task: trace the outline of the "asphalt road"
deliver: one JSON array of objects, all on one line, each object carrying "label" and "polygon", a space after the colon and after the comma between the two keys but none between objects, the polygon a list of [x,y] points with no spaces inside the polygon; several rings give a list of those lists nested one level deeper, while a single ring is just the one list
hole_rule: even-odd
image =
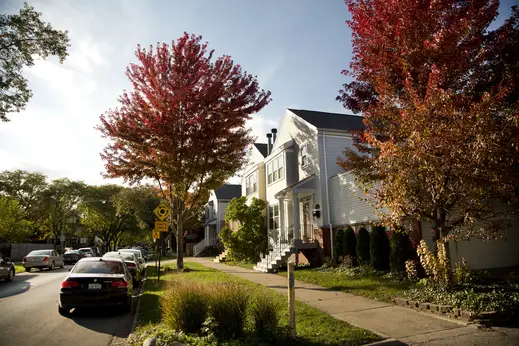
[{"label": "asphalt road", "polygon": [[60,345],[87,346],[110,345],[113,338],[126,338],[129,334],[134,314],[123,314],[108,308],[98,311],[73,311],[67,318],[58,314],[58,299],[60,286],[68,271],[68,266],[62,269],[40,271],[34,268],[30,273],[21,273],[16,275],[13,281],[8,283],[0,281],[0,345],[5,346]]}]

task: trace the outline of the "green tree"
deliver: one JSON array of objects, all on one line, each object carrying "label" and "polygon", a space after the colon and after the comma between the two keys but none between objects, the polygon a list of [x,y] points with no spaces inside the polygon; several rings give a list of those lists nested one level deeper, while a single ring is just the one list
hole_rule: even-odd
[{"label": "green tree", "polygon": [[125,232],[135,232],[138,227],[136,218],[133,213],[124,211],[118,211],[116,201],[119,195],[125,188],[115,185],[102,185],[100,186],[90,186],[85,193],[85,199],[79,205],[78,209],[81,217],[81,221],[85,228],[85,233],[101,238],[109,251],[116,248],[121,241]]},{"label": "green tree", "polygon": [[405,265],[406,261],[410,258],[411,251],[410,246],[410,242],[408,234],[405,230],[401,229],[396,229],[393,233],[391,237],[390,246],[391,247],[390,260],[391,271],[396,272],[405,272]]},{"label": "green tree", "polygon": [[24,218],[25,214],[18,201],[11,197],[5,196],[0,196],[0,243],[7,242],[5,243],[19,242],[23,242],[30,233],[30,222]]},{"label": "green tree", "polygon": [[366,265],[370,263],[370,237],[369,233],[365,227],[361,227],[357,235],[357,245],[356,243],[357,258],[360,265]]},{"label": "green tree", "polygon": [[335,257],[338,261],[339,259],[339,257],[343,256],[344,252],[343,245],[344,231],[341,227],[341,229],[338,229],[335,238]]},{"label": "green tree", "polygon": [[71,216],[81,200],[84,196],[87,187],[83,182],[73,181],[67,178],[54,179],[41,194],[41,209],[45,214],[44,226],[49,238],[58,238],[62,231],[66,234],[72,231],[67,228],[67,219]]},{"label": "green tree", "polygon": [[388,237],[384,226],[375,226],[371,232],[370,249],[370,262],[372,267],[377,270],[388,270],[389,268],[390,246]]},{"label": "green tree", "polygon": [[253,198],[248,206],[247,203],[247,196],[241,197],[232,199],[226,210],[225,219],[226,222],[239,222],[238,230],[234,232],[226,227],[221,231],[219,235],[224,245],[229,251],[229,255],[232,259],[254,263],[258,261],[260,257],[260,253],[266,252],[267,235],[264,212],[267,204],[261,199]]},{"label": "green tree", "polygon": [[343,241],[343,256],[349,257],[352,266],[356,266],[358,264],[357,260],[356,249],[356,245],[357,241],[356,238],[355,233],[351,226],[349,226],[344,230]]},{"label": "green tree", "polygon": [[0,120],[9,121],[6,113],[23,111],[33,92],[29,89],[27,79],[23,77],[22,70],[24,66],[33,66],[35,55],[45,59],[50,55],[56,55],[61,63],[66,59],[69,39],[66,31],[54,30],[49,23],[40,20],[41,13],[35,11],[34,8],[25,3],[23,7],[18,14],[0,14]]},{"label": "green tree", "polygon": [[4,171],[0,173],[0,194],[11,197],[17,201],[24,214],[24,218],[31,223],[32,233],[38,237],[45,237],[45,224],[47,213],[46,207],[43,202],[43,193],[47,190],[48,186],[45,175],[37,172],[30,172],[22,170],[17,170],[13,171]]}]

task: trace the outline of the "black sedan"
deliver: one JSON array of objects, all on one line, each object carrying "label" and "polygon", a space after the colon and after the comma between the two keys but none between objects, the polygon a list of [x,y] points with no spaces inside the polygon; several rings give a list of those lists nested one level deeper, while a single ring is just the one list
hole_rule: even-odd
[{"label": "black sedan", "polygon": [[77,262],[61,285],[58,310],[61,315],[67,315],[72,308],[110,307],[119,307],[125,312],[129,312],[131,308],[131,302],[133,291],[132,277],[127,267],[121,259],[92,257],[90,258],[84,258]]},{"label": "black sedan", "polygon": [[68,250],[70,251],[66,251],[64,255],[62,256],[65,264],[74,264],[84,257],[86,257],[84,253],[79,251],[80,250]]}]

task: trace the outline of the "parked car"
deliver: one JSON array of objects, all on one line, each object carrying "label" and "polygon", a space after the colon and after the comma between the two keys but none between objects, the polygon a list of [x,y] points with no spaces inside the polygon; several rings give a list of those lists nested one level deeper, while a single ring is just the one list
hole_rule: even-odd
[{"label": "parked car", "polygon": [[70,313],[70,309],[74,308],[107,307],[119,307],[125,312],[131,311],[131,301],[133,293],[133,279],[127,267],[121,259],[96,257],[97,258],[84,258],[77,262],[61,285],[58,307],[58,312],[62,315],[66,315]]},{"label": "parked car", "polygon": [[96,255],[93,249],[89,247],[85,248],[81,248],[77,250],[81,252],[86,256],[84,257],[96,257]]},{"label": "parked car", "polygon": [[22,259],[22,264],[26,272],[30,272],[32,268],[37,268],[41,270],[45,268],[52,270],[56,267],[64,268],[64,261],[62,257],[54,250],[35,250],[32,251]]},{"label": "parked car", "polygon": [[63,256],[63,259],[65,264],[74,264],[81,259],[85,257],[86,257],[85,253],[78,250],[67,250]]},{"label": "parked car", "polygon": [[14,264],[9,257],[6,257],[1,254],[0,255],[0,279],[3,279],[8,282],[13,280],[15,275],[15,269]]},{"label": "parked car", "polygon": [[141,275],[144,276],[145,274],[145,261],[140,250],[134,249],[122,249],[118,251],[121,252],[129,252],[135,254],[141,266]]},{"label": "parked car", "polygon": [[139,286],[142,280],[142,268],[135,254],[127,252],[122,252],[115,251],[106,253],[101,257],[106,258],[118,258],[123,260],[131,274],[133,279],[134,286]]}]

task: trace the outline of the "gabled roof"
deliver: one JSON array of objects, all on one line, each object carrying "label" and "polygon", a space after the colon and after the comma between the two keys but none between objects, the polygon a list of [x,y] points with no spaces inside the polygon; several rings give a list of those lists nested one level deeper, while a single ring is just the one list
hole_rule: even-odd
[{"label": "gabled roof", "polygon": [[254,143],[254,145],[263,156],[266,157],[268,156],[268,145],[264,143]]},{"label": "gabled roof", "polygon": [[293,109],[288,108],[288,110],[319,129],[341,130],[343,131],[365,129],[365,126],[362,121],[363,117],[354,115],[335,113],[331,113],[316,111]]},{"label": "gabled roof", "polygon": [[219,189],[215,190],[215,194],[218,200],[232,200],[230,199],[241,197],[241,185],[231,184],[226,184],[219,188]]}]

